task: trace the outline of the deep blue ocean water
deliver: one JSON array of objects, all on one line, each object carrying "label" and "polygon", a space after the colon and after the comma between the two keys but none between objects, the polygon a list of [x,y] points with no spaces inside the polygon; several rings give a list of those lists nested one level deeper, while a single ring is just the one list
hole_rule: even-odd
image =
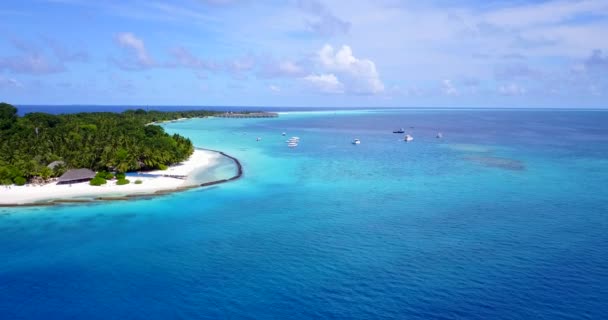
[{"label": "deep blue ocean water", "polygon": [[[243,178],[231,183],[147,200],[28,209],[0,209],[0,319],[607,319],[608,309],[608,112],[561,110],[374,110],[358,111],[287,113],[276,119],[202,119],[166,124],[165,129],[190,137],[197,146],[222,150],[240,159],[246,172]],[[406,144],[392,129],[404,127],[416,140]],[[297,149],[287,149],[284,140],[295,135],[302,139]],[[355,137],[363,142],[356,147],[350,143]]]}]

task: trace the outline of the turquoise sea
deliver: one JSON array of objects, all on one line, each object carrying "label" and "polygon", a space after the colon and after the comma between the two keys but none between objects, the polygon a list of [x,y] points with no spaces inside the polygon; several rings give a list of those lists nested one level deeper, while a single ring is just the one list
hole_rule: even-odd
[{"label": "turquoise sea", "polygon": [[[545,110],[404,110],[288,112],[275,119],[196,119],[164,125],[167,131],[189,136],[197,146],[224,151],[242,161],[245,176],[234,182],[151,199],[84,205],[0,209],[0,319],[607,319],[608,311],[608,111]],[[235,167],[226,162],[207,174],[211,177],[231,176]],[[402,127],[416,139],[408,143],[391,131]],[[284,141],[293,135],[302,138],[298,147],[290,150]],[[361,139],[361,145],[350,144],[353,138]]]}]

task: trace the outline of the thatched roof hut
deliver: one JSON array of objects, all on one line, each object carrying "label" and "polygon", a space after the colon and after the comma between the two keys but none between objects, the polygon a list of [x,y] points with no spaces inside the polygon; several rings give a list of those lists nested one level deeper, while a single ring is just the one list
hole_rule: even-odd
[{"label": "thatched roof hut", "polygon": [[59,179],[57,184],[69,184],[76,183],[85,182],[89,181],[94,178],[96,174],[94,171],[87,169],[71,169],[64,173]]}]

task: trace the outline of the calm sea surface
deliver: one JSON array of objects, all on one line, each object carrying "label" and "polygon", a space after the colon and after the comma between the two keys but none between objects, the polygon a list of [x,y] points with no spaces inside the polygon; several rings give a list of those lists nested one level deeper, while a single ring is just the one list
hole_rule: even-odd
[{"label": "calm sea surface", "polygon": [[[245,177],[232,183],[148,200],[46,208],[0,209],[0,319],[604,319],[608,318],[608,112],[595,111],[479,110],[375,110],[359,111],[288,113],[277,119],[198,119],[164,125],[168,131],[189,136],[197,146],[221,150],[239,158],[244,165]],[[402,127],[416,139],[406,144],[393,130]],[[297,135],[302,141],[296,149],[286,148],[285,139]],[[220,171],[228,174],[235,169],[225,165]],[[357,146],[350,144],[355,137],[363,142]]]}]

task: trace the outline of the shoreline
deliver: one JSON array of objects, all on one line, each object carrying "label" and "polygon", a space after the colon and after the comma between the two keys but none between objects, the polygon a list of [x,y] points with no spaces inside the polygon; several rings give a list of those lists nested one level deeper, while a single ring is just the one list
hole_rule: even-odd
[{"label": "shoreline", "polygon": [[[156,121],[144,124],[146,125],[144,126],[153,125],[160,125],[170,123],[180,122],[191,119],[195,119],[193,118],[177,118],[179,119],[168,120]],[[206,118],[204,117],[199,117],[202,118]]]},{"label": "shoreline", "polygon": [[[163,171],[158,170],[144,173],[148,174],[158,174],[158,177],[139,177],[135,175],[127,176],[131,181],[129,185],[117,186],[115,180],[109,181],[107,185],[99,186],[91,186],[87,183],[82,183],[71,185],[57,185],[52,183],[41,186],[13,186],[9,189],[0,190],[0,194],[12,200],[7,202],[0,202],[0,207],[25,207],[48,206],[75,203],[91,203],[105,201],[122,201],[160,196],[185,191],[196,188],[216,185],[239,179],[243,173],[241,164],[239,160],[221,151],[199,148],[195,148],[194,152],[188,160]],[[214,165],[220,157],[226,157],[234,162],[238,172],[230,178],[193,184],[181,179],[161,175],[183,175],[188,176],[195,172],[208,169]],[[142,180],[143,184],[134,184],[134,180]],[[34,191],[43,191],[37,193]]]}]

